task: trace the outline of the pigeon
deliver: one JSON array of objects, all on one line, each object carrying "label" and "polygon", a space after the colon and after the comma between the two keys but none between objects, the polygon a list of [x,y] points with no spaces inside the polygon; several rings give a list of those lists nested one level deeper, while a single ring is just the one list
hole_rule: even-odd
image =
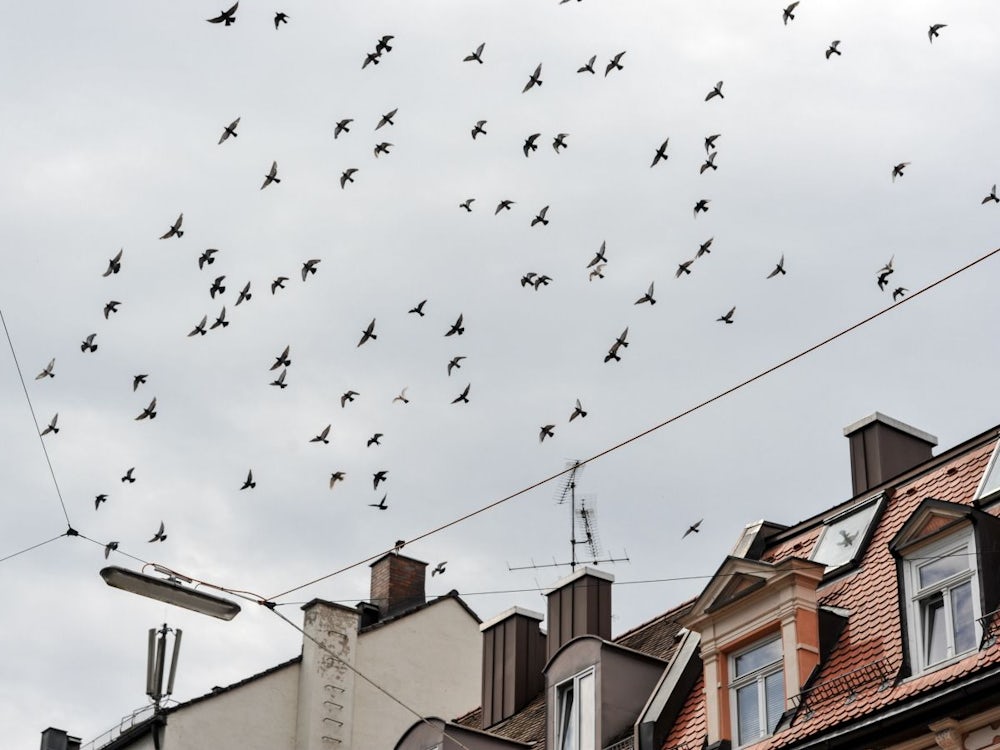
[{"label": "pigeon", "polygon": [[373,473],[373,487],[377,490],[379,483],[387,480],[387,470],[380,470]]},{"label": "pigeon", "polygon": [[472,210],[471,205],[475,200],[475,198],[467,198],[464,202],[459,204],[459,208],[464,208],[466,211],[471,213]]},{"label": "pigeon", "polygon": [[235,13],[238,7],[239,3],[238,1],[227,10],[219,12],[221,13],[217,17],[206,19],[208,22],[216,24],[223,23],[227,27],[236,22]]},{"label": "pigeon", "polygon": [[139,415],[135,417],[135,421],[143,420],[147,418],[154,420],[157,414],[156,409],[157,403],[157,399],[154,397],[146,408],[145,407]]},{"label": "pigeon", "polygon": [[839,532],[841,539],[836,543],[840,546],[847,548],[852,547],[859,532],[855,531],[852,535],[845,529],[840,529]]},{"label": "pigeon", "polygon": [[652,162],[650,166],[652,168],[661,160],[666,160],[669,158],[666,152],[667,147],[669,142],[669,138],[667,138],[656,151]]},{"label": "pigeon", "polygon": [[356,168],[349,168],[343,172],[340,178],[340,184],[343,190],[346,186],[346,183],[349,182],[354,183],[353,175],[359,170]]},{"label": "pigeon", "polygon": [[717,166],[714,162],[718,152],[713,150],[708,156],[705,162],[700,166],[699,173],[702,174],[708,169],[717,170]]},{"label": "pigeon", "polygon": [[425,314],[423,308],[427,301],[426,299],[420,301],[417,305],[409,310],[407,314],[416,314],[422,318]]},{"label": "pigeon", "polygon": [[708,136],[704,140],[704,146],[707,154],[711,150],[716,148],[715,146],[715,142],[722,134],[713,134]]},{"label": "pigeon", "polygon": [[287,387],[287,384],[284,382],[286,377],[287,369],[283,369],[279,375],[276,380],[271,382],[270,385],[279,387],[279,389],[283,389]]},{"label": "pigeon", "polygon": [[366,68],[370,64],[374,64],[378,66],[381,53],[377,51],[373,51],[375,52],[368,53],[365,58],[362,65],[362,69]]},{"label": "pigeon", "polygon": [[36,380],[43,379],[47,377],[54,378],[54,367],[55,359],[53,358],[38,375],[34,376]]},{"label": "pigeon", "polygon": [[376,131],[387,124],[393,127],[394,123],[392,119],[396,114],[399,108],[396,108],[385,114],[381,117],[375,129]]},{"label": "pigeon", "polygon": [[900,177],[904,175],[904,170],[911,162],[902,162],[893,166],[891,173],[892,181],[895,182],[897,177]]},{"label": "pigeon", "polygon": [[723,81],[719,81],[708,94],[705,98],[705,101],[708,101],[717,96],[720,98],[724,98],[722,91]]},{"label": "pigeon", "polygon": [[995,184],[991,187],[991,192],[985,197],[981,200],[981,205],[984,205],[989,202],[1000,203],[1000,198],[997,194],[997,185]]},{"label": "pigeon", "polygon": [[522,288],[533,283],[533,279],[537,274],[534,272],[529,272],[522,277],[520,281]]},{"label": "pigeon", "polygon": [[287,24],[289,17],[286,13],[282,12],[276,12],[274,19],[274,25],[276,30],[279,28],[279,24],[283,23]]},{"label": "pigeon", "polygon": [[593,267],[588,276],[588,281],[592,281],[596,278],[605,278],[603,271],[606,265],[607,264],[601,263]]},{"label": "pigeon", "polygon": [[395,145],[389,142],[379,142],[374,148],[374,155],[377,159],[381,153],[389,154],[390,153],[389,149]]},{"label": "pigeon", "polygon": [[555,425],[550,424],[548,425],[544,425],[540,428],[539,439],[540,442],[543,442],[546,437],[554,437],[554,429]]},{"label": "pigeon", "polygon": [[252,468],[249,472],[246,479],[240,488],[241,491],[247,489],[251,489],[256,487],[256,483],[253,478]]},{"label": "pigeon", "polygon": [[95,511],[99,509],[101,502],[107,502],[108,498],[107,494],[99,494],[95,496]]},{"label": "pigeon", "polygon": [[184,232],[180,228],[183,221],[183,213],[181,213],[167,232],[159,238],[162,239],[167,239],[175,236],[179,238],[183,236]]},{"label": "pigeon", "polygon": [[826,59],[830,59],[831,55],[835,54],[839,56],[842,54],[838,48],[841,40],[833,40],[825,52]]},{"label": "pigeon", "polygon": [[887,282],[888,276],[893,272],[890,270],[884,270],[879,273],[877,280],[877,284],[880,290],[884,290],[887,286],[888,280]]},{"label": "pigeon", "polygon": [[531,226],[534,226],[540,222],[543,226],[547,226],[549,222],[545,217],[550,206],[546,205],[538,213],[531,221]]},{"label": "pigeon", "polygon": [[584,66],[578,68],[577,73],[583,73],[588,72],[595,75],[594,64],[596,60],[596,55],[593,55]]},{"label": "pigeon", "polygon": [[543,82],[540,77],[542,65],[540,62],[531,76],[521,92],[524,93],[536,85],[541,86]]},{"label": "pigeon", "polygon": [[680,278],[682,274],[686,274],[690,275],[691,273],[690,267],[693,263],[695,259],[692,259],[678,264],[678,268],[675,274],[675,278]]},{"label": "pigeon", "polygon": [[107,277],[113,274],[117,274],[121,269],[121,260],[123,253],[123,249],[120,249],[118,253],[111,259],[109,261],[107,270],[102,275],[102,277]]},{"label": "pigeon", "polygon": [[785,276],[786,272],[784,266],[784,255],[782,254],[778,262],[773,270],[768,274],[766,278],[770,279],[780,274]]},{"label": "pigeon", "polygon": [[91,333],[82,341],[81,346],[81,352],[95,352],[99,346],[93,343],[93,342],[96,337],[97,333]]},{"label": "pigeon", "polygon": [[898,287],[892,291],[892,296],[893,302],[895,302],[902,298],[906,296],[907,289],[903,287]]},{"label": "pigeon", "polygon": [[290,350],[290,345],[285,347],[282,353],[276,357],[276,361],[270,368],[271,371],[275,370],[280,367],[284,366],[286,367],[291,365],[291,361],[288,357]]},{"label": "pigeon", "polygon": [[360,395],[360,393],[353,390],[348,390],[341,396],[340,400],[342,408],[345,407],[347,402],[353,402],[355,396]]},{"label": "pigeon", "polygon": [[206,327],[207,321],[207,315],[205,315],[192,331],[187,334],[188,338],[199,334],[203,336],[207,333]]},{"label": "pigeon", "polygon": [[471,61],[475,61],[479,63],[479,64],[483,64],[482,55],[485,46],[485,42],[479,44],[475,51],[464,57],[463,61],[467,62]]},{"label": "pigeon", "polygon": [[162,542],[167,539],[167,535],[165,532],[165,527],[163,522],[161,521],[158,531],[154,535],[149,541],[149,543],[158,542],[156,541]]},{"label": "pigeon", "polygon": [[947,26],[947,24],[934,24],[929,27],[928,36],[930,43],[933,43],[933,39],[939,36],[939,30]]},{"label": "pigeon", "polygon": [[387,500],[387,494],[385,494],[379,503],[370,503],[368,507],[373,507],[380,510],[384,510],[388,509]]},{"label": "pigeon", "polygon": [[133,377],[133,391],[135,392],[140,384],[144,384],[147,382],[148,374],[138,374]]},{"label": "pigeon", "polygon": [[470,390],[471,384],[470,382],[456,398],[451,401],[452,404],[458,403],[460,402],[469,403],[468,395]]},{"label": "pigeon", "polygon": [[104,553],[105,559],[108,559],[110,552],[114,551],[118,549],[119,542],[115,541],[111,541],[105,545],[104,549]]},{"label": "pigeon", "polygon": [[466,356],[460,355],[455,357],[450,360],[447,366],[447,373],[449,377],[452,373],[452,370],[457,368],[460,369],[461,367],[460,361],[466,358]]},{"label": "pigeon", "polygon": [[733,317],[735,310],[735,305],[726,313],[720,317],[716,319],[718,323],[719,322],[723,322],[726,324],[733,324]]},{"label": "pigeon", "polygon": [[702,524],[703,519],[699,519],[698,521],[688,527],[686,531],[683,533],[682,538],[684,538],[692,533],[699,533],[700,529],[699,529],[701,522]]},{"label": "pigeon", "polygon": [[495,216],[502,210],[511,210],[511,206],[516,202],[508,199],[502,199],[498,204],[495,210]]},{"label": "pigeon", "polygon": [[555,136],[552,146],[558,155],[559,149],[568,147],[564,139],[570,135],[567,133],[560,133]]},{"label": "pigeon", "polygon": [[529,152],[537,150],[537,146],[536,141],[539,136],[540,138],[540,133],[535,133],[530,135],[526,138],[522,147],[525,157],[529,157]]},{"label": "pigeon", "polygon": [[463,319],[464,315],[460,314],[455,322],[444,335],[447,337],[455,334],[460,335],[464,334],[465,329],[463,326]]},{"label": "pigeon", "polygon": [[248,281],[247,283],[241,291],[235,304],[237,306],[243,301],[251,299],[252,295],[250,292],[250,288],[251,282]]},{"label": "pigeon", "polygon": [[342,471],[332,472],[329,482],[329,488],[333,489],[337,481],[345,481],[346,473]]},{"label": "pigeon", "polygon": [[121,479],[122,483],[128,482],[129,483],[133,483],[136,481],[133,475],[135,468],[136,467],[132,467],[127,470],[125,474]]},{"label": "pigeon", "polygon": [[316,268],[321,259],[310,259],[303,263],[301,274],[302,280],[304,283],[310,273],[314,275],[318,272]]},{"label": "pigeon", "polygon": [[59,428],[57,426],[58,416],[57,412],[52,418],[48,424],[39,435],[43,436],[51,432],[52,433],[56,434],[59,432]]},{"label": "pigeon", "polygon": [[487,134],[487,131],[484,130],[484,125],[488,122],[485,120],[478,120],[473,128],[472,127],[471,134],[474,141],[479,134]]},{"label": "pigeon", "polygon": [[431,572],[432,577],[438,574],[445,574],[446,570],[447,561],[439,562]]},{"label": "pigeon", "polygon": [[400,393],[392,399],[392,403],[399,401],[404,404],[408,404],[409,400],[406,396],[406,392],[408,387],[403,387]]},{"label": "pigeon", "polygon": [[213,256],[218,252],[218,249],[208,248],[199,257],[198,262],[199,270],[203,269],[204,265],[208,264],[209,265],[213,264],[215,260]]},{"label": "pigeon", "polygon": [[210,288],[210,295],[213,300],[217,293],[221,294],[225,292],[225,287],[222,283],[225,278],[225,274],[215,278]]},{"label": "pigeon", "polygon": [[329,423],[317,436],[311,438],[309,442],[321,442],[324,444],[329,444],[328,436],[331,428]]},{"label": "pigeon", "polygon": [[695,204],[693,213],[696,218],[699,212],[706,212],[709,210],[707,205],[710,201],[710,199],[701,199]]},{"label": "pigeon", "polygon": [[262,190],[272,183],[280,183],[281,179],[277,177],[277,164],[274,160],[269,172],[265,177],[260,189]]},{"label": "pigeon", "polygon": [[575,406],[568,420],[571,422],[577,417],[584,418],[587,416],[587,412],[583,409],[581,404],[580,399],[576,399]]},{"label": "pigeon", "polygon": [[373,436],[368,439],[366,443],[366,447],[370,447],[373,445],[379,446],[381,437],[383,437],[383,433],[374,433]]},{"label": "pigeon", "polygon": [[620,357],[618,353],[620,348],[629,346],[626,340],[628,332],[628,328],[626,328],[613,343],[603,361],[606,363],[612,360],[616,361],[620,361]]},{"label": "pigeon", "polygon": [[653,296],[654,290],[654,282],[651,282],[647,291],[640,298],[636,300],[634,304],[636,305],[648,302],[651,306],[656,304],[656,300]]},{"label": "pigeon", "polygon": [[603,240],[599,250],[595,253],[595,257],[587,264],[587,268],[590,268],[600,263],[606,263],[607,261],[605,253],[606,251],[606,242]]},{"label": "pigeon", "polygon": [[388,44],[395,37],[392,35],[384,35],[376,42],[376,52],[380,53],[384,52],[388,53],[392,51],[392,47]]},{"label": "pigeon", "polygon": [[798,5],[800,3],[796,0],[783,9],[782,15],[783,19],[783,23],[787,26],[788,22],[795,19],[793,12]]},{"label": "pigeon", "polygon": [[228,125],[224,127],[224,131],[220,137],[217,145],[220,145],[230,137],[238,137],[238,133],[236,133],[236,129],[240,121],[241,117],[238,117]]},{"label": "pigeon", "polygon": [[544,274],[536,276],[536,277],[533,283],[534,288],[536,291],[542,286],[547,286],[552,279],[550,276]]},{"label": "pigeon", "polygon": [[337,122],[335,126],[334,136],[335,140],[342,132],[350,132],[350,129],[348,127],[349,123],[353,122],[353,118],[346,118]]},{"label": "pigeon", "polygon": [[609,62],[606,68],[604,76],[606,77],[613,70],[622,70],[623,66],[619,63],[621,59],[627,51],[623,51],[616,54]]},{"label": "pigeon", "polygon": [[364,344],[370,339],[376,340],[378,336],[374,333],[375,321],[374,317],[367,327],[362,333],[362,336],[357,345],[359,347]]},{"label": "pigeon", "polygon": [[393,549],[394,553],[398,555],[400,550],[405,546],[406,542],[405,540],[400,539],[395,542]]},{"label": "pigeon", "polygon": [[272,294],[273,296],[278,288],[285,289],[284,283],[288,281],[288,277],[280,276],[272,281],[271,286]]},{"label": "pigeon", "polygon": [[714,240],[714,236],[702,243],[701,243],[696,253],[695,260],[705,254],[711,253],[710,248]]}]

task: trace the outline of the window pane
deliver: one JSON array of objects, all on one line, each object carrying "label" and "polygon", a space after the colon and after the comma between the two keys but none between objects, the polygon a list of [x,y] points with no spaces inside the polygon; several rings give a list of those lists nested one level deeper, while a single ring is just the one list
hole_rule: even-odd
[{"label": "window pane", "polygon": [[943,595],[938,593],[920,602],[925,663],[933,664],[946,658],[946,639]]},{"label": "window pane", "polygon": [[860,546],[866,535],[869,526],[879,506],[878,502],[872,502],[850,515],[830,523],[825,529],[812,554],[811,559],[826,564],[828,570],[838,567],[852,560],[859,552]]},{"label": "window pane", "polygon": [[960,572],[969,570],[970,564],[967,547],[963,547],[946,556],[922,566],[919,569],[919,585],[921,589],[925,588]]},{"label": "window pane", "polygon": [[949,592],[951,603],[955,653],[959,654],[967,652],[976,648],[975,628],[971,581],[967,581],[961,585],[951,588]]},{"label": "window pane", "polygon": [[595,678],[592,672],[581,677],[578,682],[578,701],[579,725],[578,729],[579,735],[579,750],[596,750],[596,724],[595,705],[596,701],[595,694]]},{"label": "window pane", "polygon": [[764,685],[767,723],[766,734],[772,734],[784,710],[784,683],[783,672],[778,672],[768,675],[764,679]]},{"label": "window pane", "polygon": [[735,657],[735,676],[740,677],[782,659],[781,639],[778,638]]},{"label": "window pane", "polygon": [[761,737],[760,724],[759,689],[757,683],[754,682],[736,690],[736,694],[738,729],[738,743],[742,745]]},{"label": "window pane", "polygon": [[572,682],[561,688],[559,703],[559,746],[560,750],[575,750],[575,728],[573,720],[573,706],[574,698],[573,685]]}]

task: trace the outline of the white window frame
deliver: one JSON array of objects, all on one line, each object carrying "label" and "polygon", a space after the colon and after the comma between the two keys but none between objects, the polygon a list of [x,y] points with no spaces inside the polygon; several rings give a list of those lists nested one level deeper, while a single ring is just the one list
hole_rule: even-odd
[{"label": "white window frame", "polygon": [[998,487],[994,487],[989,491],[987,491],[987,481],[991,478],[994,471],[1000,461],[1000,442],[996,445],[974,496],[974,498],[981,499],[988,497],[997,492]]},{"label": "white window frame", "polygon": [[[904,557],[905,572],[904,580],[907,609],[907,638],[913,674],[919,674],[935,670],[977,651],[982,634],[979,620],[983,615],[981,609],[978,558],[973,530],[970,526],[939,540],[908,551]],[[955,652],[955,632],[950,592],[970,581],[974,632],[973,647],[959,653]],[[945,657],[930,663],[927,658],[926,630],[921,603],[939,594],[943,595],[943,612],[945,619]],[[922,589],[919,582],[920,569],[927,565],[953,554],[961,554],[970,563],[968,568]]]},{"label": "white window frame", "polygon": [[[575,739],[571,750],[597,750],[598,745],[596,720],[597,716],[596,703],[596,676],[595,669],[591,667],[556,685],[555,692],[555,709],[553,713],[555,718],[554,737],[556,750],[563,750],[563,738],[562,734],[565,724],[563,712],[563,697],[567,689],[571,689],[574,697],[571,708],[571,714],[568,720],[575,729]],[[581,697],[580,682],[587,677],[591,677],[593,689],[590,698],[593,702],[588,711],[584,708],[584,716],[581,716]],[[583,721],[588,713],[592,723],[589,732],[585,732]]]},{"label": "white window frame", "polygon": [[[736,677],[736,659],[755,650],[777,642],[781,645],[781,634],[777,633],[759,640],[747,647],[728,654],[728,663],[730,679],[729,686],[730,720],[734,747],[745,747],[756,743],[772,735],[774,729],[767,726],[767,699],[764,679],[775,674],[781,674],[782,705],[786,702],[784,672],[784,653],[782,648],[778,659],[746,674]],[[744,738],[740,736],[740,728],[738,698],[738,690],[756,682],[757,687],[760,734],[755,737]]]}]

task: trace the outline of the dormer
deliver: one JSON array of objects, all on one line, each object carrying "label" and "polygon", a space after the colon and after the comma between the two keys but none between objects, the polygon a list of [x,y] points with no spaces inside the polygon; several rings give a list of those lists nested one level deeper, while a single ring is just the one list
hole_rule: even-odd
[{"label": "dormer", "polygon": [[681,624],[700,635],[704,677],[709,747],[747,747],[773,734],[783,713],[791,706],[789,698],[799,693],[820,660],[820,631],[817,593],[826,565],[792,556],[774,564],[729,556],[721,566]]}]

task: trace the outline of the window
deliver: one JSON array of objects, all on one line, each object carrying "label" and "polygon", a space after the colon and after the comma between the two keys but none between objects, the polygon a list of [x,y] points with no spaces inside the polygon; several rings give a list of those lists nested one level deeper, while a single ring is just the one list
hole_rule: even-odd
[{"label": "window", "polygon": [[557,686],[556,691],[556,750],[596,750],[595,679],[592,669],[575,676]]},{"label": "window", "polygon": [[776,637],[730,656],[730,672],[733,677],[730,686],[731,714],[736,733],[736,744],[742,747],[772,734],[784,710],[785,703],[782,642],[780,637]]},{"label": "window", "polygon": [[879,499],[851,509],[847,512],[826,520],[824,529],[811,555],[812,560],[824,563],[828,572],[858,559],[869,534],[870,527],[882,504]]},{"label": "window", "polygon": [[924,671],[958,656],[975,650],[978,645],[977,620],[980,615],[976,550],[971,528],[960,533],[914,551],[906,558],[907,574],[906,584],[909,603],[909,617],[908,628],[911,657],[915,671]]},{"label": "window", "polygon": [[978,491],[976,497],[981,499],[991,495],[1000,489],[1000,443],[995,449],[982,480]]}]

